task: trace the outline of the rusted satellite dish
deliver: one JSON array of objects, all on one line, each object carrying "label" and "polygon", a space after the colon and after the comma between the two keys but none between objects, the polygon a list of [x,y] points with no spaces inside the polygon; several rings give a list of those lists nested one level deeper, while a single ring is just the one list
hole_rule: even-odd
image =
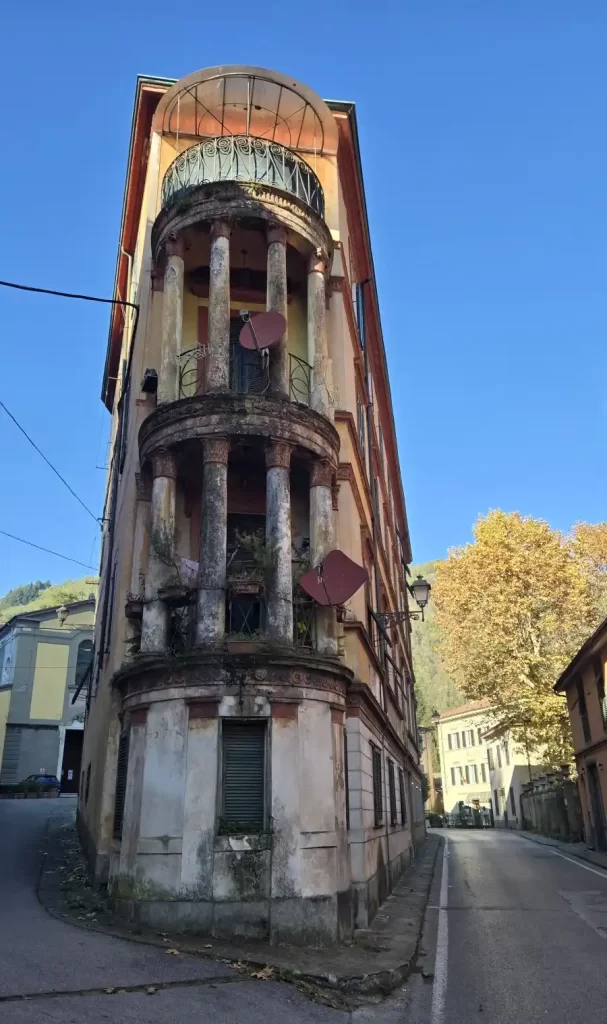
[{"label": "rusted satellite dish", "polygon": [[241,346],[247,349],[258,351],[276,344],[285,334],[287,323],[285,318],[280,312],[264,312],[252,317],[247,313],[242,315],[245,322],[240,332],[239,338]]},{"label": "rusted satellite dish", "polygon": [[302,589],[318,603],[325,606],[344,604],[368,579],[367,570],[356,563],[341,551],[336,549],[327,554],[320,565],[308,571],[300,578],[299,582]]}]

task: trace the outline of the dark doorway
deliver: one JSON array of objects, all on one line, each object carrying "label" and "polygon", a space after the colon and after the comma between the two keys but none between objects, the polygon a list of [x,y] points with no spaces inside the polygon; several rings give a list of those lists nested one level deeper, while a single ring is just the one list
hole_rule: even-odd
[{"label": "dark doorway", "polygon": [[78,793],[84,732],[80,729],[66,729],[61,772],[61,790],[65,793]]},{"label": "dark doorway", "polygon": [[591,802],[596,844],[599,850],[607,850],[607,838],[605,834],[605,817],[603,801],[600,780],[596,763],[594,762],[588,764],[588,773],[590,797]]}]

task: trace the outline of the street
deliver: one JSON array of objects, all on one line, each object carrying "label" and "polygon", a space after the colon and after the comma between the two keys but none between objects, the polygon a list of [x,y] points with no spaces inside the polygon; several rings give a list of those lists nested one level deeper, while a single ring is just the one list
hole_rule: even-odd
[{"label": "street", "polygon": [[602,1019],[607,1001],[607,976],[604,968],[607,928],[607,872],[508,832],[451,830],[444,833],[446,854],[440,854],[425,921],[419,965],[404,988],[378,1006],[364,1007],[350,1014],[310,1002],[290,985],[244,978],[228,966],[186,955],[170,956],[156,948],[84,930],[49,916],[36,899],[40,841],[50,814],[67,814],[67,801],[4,801],[0,803],[0,997],[2,1022],[24,1024],[42,1020],[104,1022],[132,1020],[141,1024],[201,1020],[217,1022],[318,1022],[322,1024],[396,1024],[406,1021],[416,1024],[462,1024],[480,1018],[487,1024],[534,1024],[549,1018],[552,1024],[586,1022],[591,1016]]}]

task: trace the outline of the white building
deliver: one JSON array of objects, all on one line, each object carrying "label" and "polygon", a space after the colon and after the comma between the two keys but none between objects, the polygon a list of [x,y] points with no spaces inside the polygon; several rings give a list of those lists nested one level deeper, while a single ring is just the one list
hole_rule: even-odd
[{"label": "white building", "polygon": [[478,800],[478,807],[491,807],[489,770],[483,734],[493,725],[486,702],[474,702],[441,713],[437,731],[445,812],[450,813],[457,811],[459,804],[474,805]]},{"label": "white building", "polygon": [[460,805],[492,809],[496,827],[519,828],[521,823],[520,798],[522,785],[543,771],[539,751],[514,742],[509,732],[495,725],[488,702],[478,701],[442,713],[438,725],[438,742],[443,784],[444,807],[447,813],[455,813]]}]

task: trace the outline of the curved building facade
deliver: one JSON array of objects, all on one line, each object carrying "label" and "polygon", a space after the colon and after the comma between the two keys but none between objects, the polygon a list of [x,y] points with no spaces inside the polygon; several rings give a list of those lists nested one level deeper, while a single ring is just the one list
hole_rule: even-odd
[{"label": "curved building facade", "polygon": [[[138,81],[116,276],[116,303],[111,321],[102,398],[114,416],[93,676],[85,734],[78,826],[98,879],[107,881],[115,905],[123,914],[150,925],[297,942],[330,943],[367,924],[423,837],[419,757],[406,602],[409,542],[366,218],[353,105],[325,103],[306,86],[266,69],[230,66],[198,72],[174,83],[146,78]],[[340,608],[315,606],[297,580],[336,546],[368,570],[369,583]],[[264,352],[244,348],[238,338],[247,319],[264,310],[283,314],[286,333]]]}]

